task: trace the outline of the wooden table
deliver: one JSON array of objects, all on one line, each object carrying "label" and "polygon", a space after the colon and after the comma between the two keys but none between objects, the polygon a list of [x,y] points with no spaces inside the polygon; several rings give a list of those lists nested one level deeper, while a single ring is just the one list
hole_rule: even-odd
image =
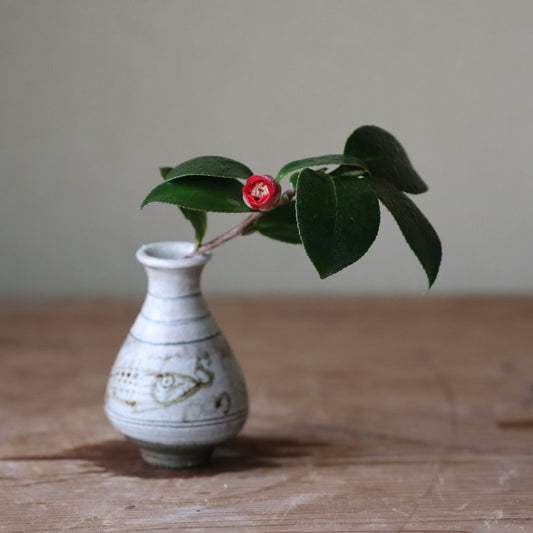
[{"label": "wooden table", "polygon": [[92,531],[97,532],[171,531],[282,532],[533,532],[533,298],[425,299],[280,300],[274,301],[243,300],[213,301],[209,305],[235,351],[247,378],[252,410],[242,434],[217,451],[210,467],[188,471],[172,471],[144,465],[135,447],[123,439],[107,422],[102,407],[107,374],[140,303],[110,301],[0,303],[1,438],[0,443],[0,532]]}]

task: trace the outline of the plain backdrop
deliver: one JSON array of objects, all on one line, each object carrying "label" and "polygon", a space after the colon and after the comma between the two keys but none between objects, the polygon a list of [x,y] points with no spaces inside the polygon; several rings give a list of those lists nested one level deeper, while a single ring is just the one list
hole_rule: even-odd
[{"label": "plain backdrop", "polygon": [[[533,2],[529,0],[327,0],[143,0],[0,0],[0,295],[7,297],[140,296],[144,291],[145,275],[133,256],[139,245],[156,240],[191,240],[192,230],[175,207],[153,204],[141,212],[138,204],[159,181],[158,166],[170,166],[199,155],[222,155],[242,161],[258,173],[275,173],[289,160],[341,151],[346,137],[361,124],[377,124],[400,139],[431,191],[413,199],[440,233],[444,249],[442,268],[432,294],[530,294],[533,290],[532,216],[533,184]],[[386,211],[376,243],[362,260],[333,278],[321,281],[300,246],[283,245],[256,235],[240,238],[217,250],[204,275],[204,289],[215,295],[355,294],[424,294],[425,274]],[[240,216],[210,216],[209,238],[239,221]]]}]

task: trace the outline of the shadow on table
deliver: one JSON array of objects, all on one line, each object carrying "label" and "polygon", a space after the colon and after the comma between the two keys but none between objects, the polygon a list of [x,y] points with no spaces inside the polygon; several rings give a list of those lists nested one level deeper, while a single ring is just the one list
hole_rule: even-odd
[{"label": "shadow on table", "polygon": [[240,436],[216,449],[210,463],[204,467],[189,469],[171,469],[149,465],[143,461],[136,446],[127,440],[109,440],[98,443],[84,445],[69,449],[57,454],[3,457],[2,460],[11,461],[42,461],[75,460],[90,462],[101,470],[109,472],[115,475],[137,477],[145,479],[207,477],[226,472],[234,472],[265,468],[278,468],[291,459],[309,457],[320,447],[325,446],[324,442],[303,442],[287,438]]}]

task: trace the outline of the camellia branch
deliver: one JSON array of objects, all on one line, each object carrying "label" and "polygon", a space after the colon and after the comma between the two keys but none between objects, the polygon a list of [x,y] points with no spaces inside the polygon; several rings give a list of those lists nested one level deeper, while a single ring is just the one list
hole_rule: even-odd
[{"label": "camellia branch", "polygon": [[[265,237],[292,244],[300,244],[321,278],[327,278],[359,260],[374,242],[379,230],[381,204],[390,212],[409,246],[424,268],[430,288],[436,279],[442,259],[442,245],[434,228],[407,195],[424,193],[428,188],[411,163],[403,147],[394,136],[379,127],[366,125],[355,129],[346,140],[343,152],[295,160],[284,165],[274,177],[266,174],[254,174],[250,168],[235,160],[219,156],[204,156],[192,158],[174,167],[159,168],[164,181],[152,189],[141,204],[141,208],[156,202],[176,205],[193,227],[195,244],[191,246],[188,258],[207,253],[237,236],[258,233]],[[212,240],[204,242],[210,212],[239,213],[241,222]],[[289,178],[288,190],[284,193],[281,184],[282,178]],[[335,232],[330,232],[331,220],[335,220]]]},{"label": "camellia branch", "polygon": [[[211,250],[232,239],[243,234],[254,222],[267,213],[262,211],[258,211],[251,214],[238,224],[229,230],[210,241],[204,244],[192,252],[183,257],[189,258]],[[294,196],[296,192],[295,188],[287,191],[283,194],[277,207],[291,200]]]}]

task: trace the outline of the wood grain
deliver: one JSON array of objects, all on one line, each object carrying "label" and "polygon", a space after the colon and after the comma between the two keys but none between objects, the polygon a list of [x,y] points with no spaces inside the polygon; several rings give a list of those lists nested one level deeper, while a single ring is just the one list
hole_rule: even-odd
[{"label": "wood grain", "polygon": [[533,298],[422,299],[270,300],[217,300],[209,304],[245,371],[251,400],[250,419],[241,435],[217,451],[209,468],[178,472],[144,465],[136,449],[112,429],[102,412],[103,395],[109,369],[139,307],[139,302],[102,301],[46,302],[5,302],[0,304],[0,485],[0,532],[54,531],[143,532],[188,531],[269,532],[533,532]]}]

